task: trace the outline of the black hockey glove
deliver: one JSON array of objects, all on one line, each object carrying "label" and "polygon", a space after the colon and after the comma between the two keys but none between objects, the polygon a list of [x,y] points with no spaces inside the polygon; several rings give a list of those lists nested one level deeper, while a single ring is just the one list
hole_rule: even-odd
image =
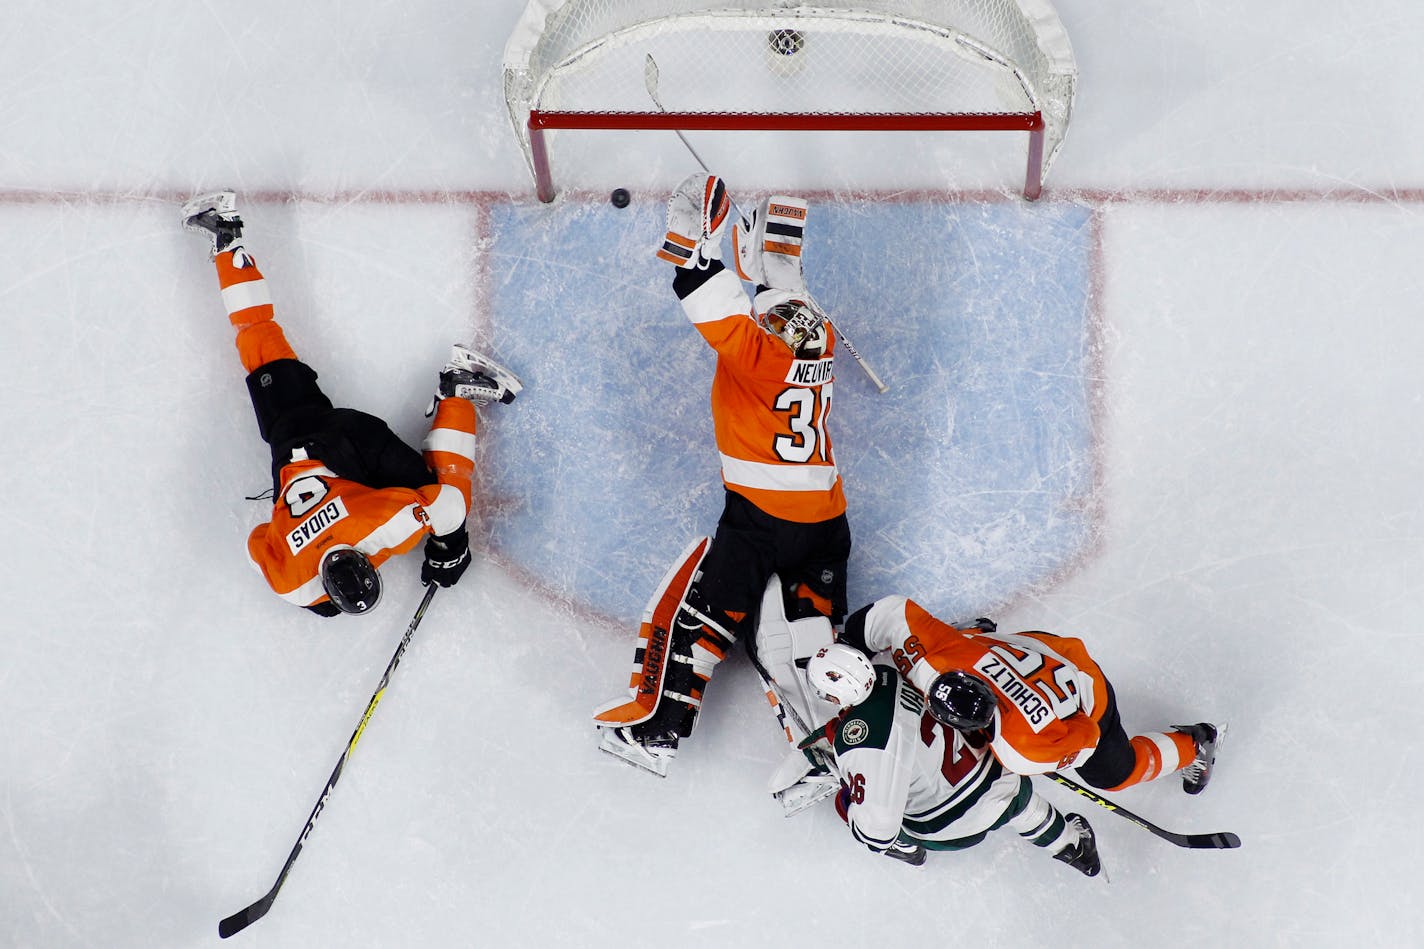
[{"label": "black hockey glove", "polygon": [[450,587],[457,583],[471,562],[467,529],[463,525],[455,531],[445,535],[431,537],[426,540],[424,551],[425,560],[421,572],[422,583],[428,585],[435,583],[443,587]]},{"label": "black hockey glove", "polygon": [[865,619],[872,605],[866,605],[849,616],[837,637],[837,642],[850,646],[862,652],[869,658],[873,659],[874,653],[867,645],[865,635]]},{"label": "black hockey glove", "polygon": [[997,631],[997,625],[993,620],[986,617],[979,617],[974,620],[973,628],[977,628],[981,633],[991,634]]},{"label": "black hockey glove", "polygon": [[304,607],[304,608],[316,614],[325,618],[330,618],[341,614],[341,610],[330,600]]}]

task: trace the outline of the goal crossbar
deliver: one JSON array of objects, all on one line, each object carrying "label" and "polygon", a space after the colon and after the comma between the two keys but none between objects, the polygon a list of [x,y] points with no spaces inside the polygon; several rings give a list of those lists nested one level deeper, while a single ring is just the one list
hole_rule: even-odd
[{"label": "goal crossbar", "polygon": [[825,131],[1001,131],[1030,133],[1023,195],[1030,201],[1041,196],[1043,171],[1045,122],[1041,112],[965,113],[865,113],[709,112],[565,111],[531,109],[527,122],[529,148],[539,201],[550,202],[556,195],[544,132],[550,129],[619,130]]}]

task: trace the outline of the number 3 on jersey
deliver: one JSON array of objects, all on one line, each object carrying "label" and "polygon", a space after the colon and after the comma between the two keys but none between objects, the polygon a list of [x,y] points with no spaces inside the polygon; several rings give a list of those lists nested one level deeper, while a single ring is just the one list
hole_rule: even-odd
[{"label": "number 3 on jersey", "polygon": [[774,444],[777,457],[788,463],[805,463],[818,453],[821,461],[830,461],[825,426],[832,402],[832,383],[828,382],[816,389],[793,387],[783,390],[773,404],[777,411],[788,412],[791,434],[780,434],[775,437]]},{"label": "number 3 on jersey", "polygon": [[310,475],[299,478],[291,483],[283,498],[294,518],[299,518],[317,507],[326,495],[329,489],[327,483],[318,476]]}]

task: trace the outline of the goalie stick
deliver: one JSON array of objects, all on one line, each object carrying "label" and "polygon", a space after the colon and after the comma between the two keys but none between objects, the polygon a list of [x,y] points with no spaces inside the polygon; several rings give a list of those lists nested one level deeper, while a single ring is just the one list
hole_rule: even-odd
[{"label": "goalie stick", "polygon": [[[880,394],[886,393],[888,387],[864,358],[839,326],[831,320],[830,315],[812,298],[808,288],[806,294],[808,303],[826,323],[832,326],[840,342],[865,373]],[[668,113],[659,97],[659,69],[654,56],[650,52],[645,59],[645,88],[658,111]],[[711,171],[680,129],[674,129],[676,135],[702,169],[710,175]],[[750,221],[728,192],[727,198],[743,223]]]},{"label": "goalie stick", "polygon": [[766,692],[774,696],[777,704],[776,713],[779,723],[785,728],[788,714],[797,727],[802,733],[803,737],[820,731],[820,729],[813,729],[803,718],[794,706],[787,701],[784,691],[772,678],[758,656],[749,648],[747,652],[755,670],[762,681]]},{"label": "goalie stick", "polygon": [[322,812],[330,795],[341,775],[345,765],[371,718],[389,682],[438,587],[432,583],[428,588],[389,664],[314,807],[304,827],[271,889],[260,899],[218,923],[220,938],[228,938],[265,916],[271,908],[283,884]]},{"label": "goalie stick", "polygon": [[1230,832],[1186,834],[1165,830],[1110,800],[1056,772],[1049,772],[1044,775],[1050,779],[1161,838],[1181,847],[1192,849],[1235,849],[1241,846],[1240,837]]}]

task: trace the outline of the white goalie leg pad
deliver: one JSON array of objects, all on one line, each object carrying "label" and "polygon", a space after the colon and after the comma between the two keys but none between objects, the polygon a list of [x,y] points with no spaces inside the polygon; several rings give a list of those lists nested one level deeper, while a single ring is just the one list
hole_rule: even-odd
[{"label": "white goalie leg pad", "polygon": [[733,235],[738,276],[751,283],[804,294],[806,290],[802,265],[802,248],[809,205],[805,199],[782,195],[776,195],[764,200],[753,213],[751,221],[739,221]]},{"label": "white goalie leg pad", "polygon": [[773,573],[764,592],[756,635],[756,653],[777,689],[775,699],[790,706],[784,721],[790,743],[796,744],[839,712],[838,706],[819,698],[810,687],[804,672],[805,663],[819,648],[832,644],[834,637],[829,618],[817,616],[791,621],[787,620],[780,578]]}]

